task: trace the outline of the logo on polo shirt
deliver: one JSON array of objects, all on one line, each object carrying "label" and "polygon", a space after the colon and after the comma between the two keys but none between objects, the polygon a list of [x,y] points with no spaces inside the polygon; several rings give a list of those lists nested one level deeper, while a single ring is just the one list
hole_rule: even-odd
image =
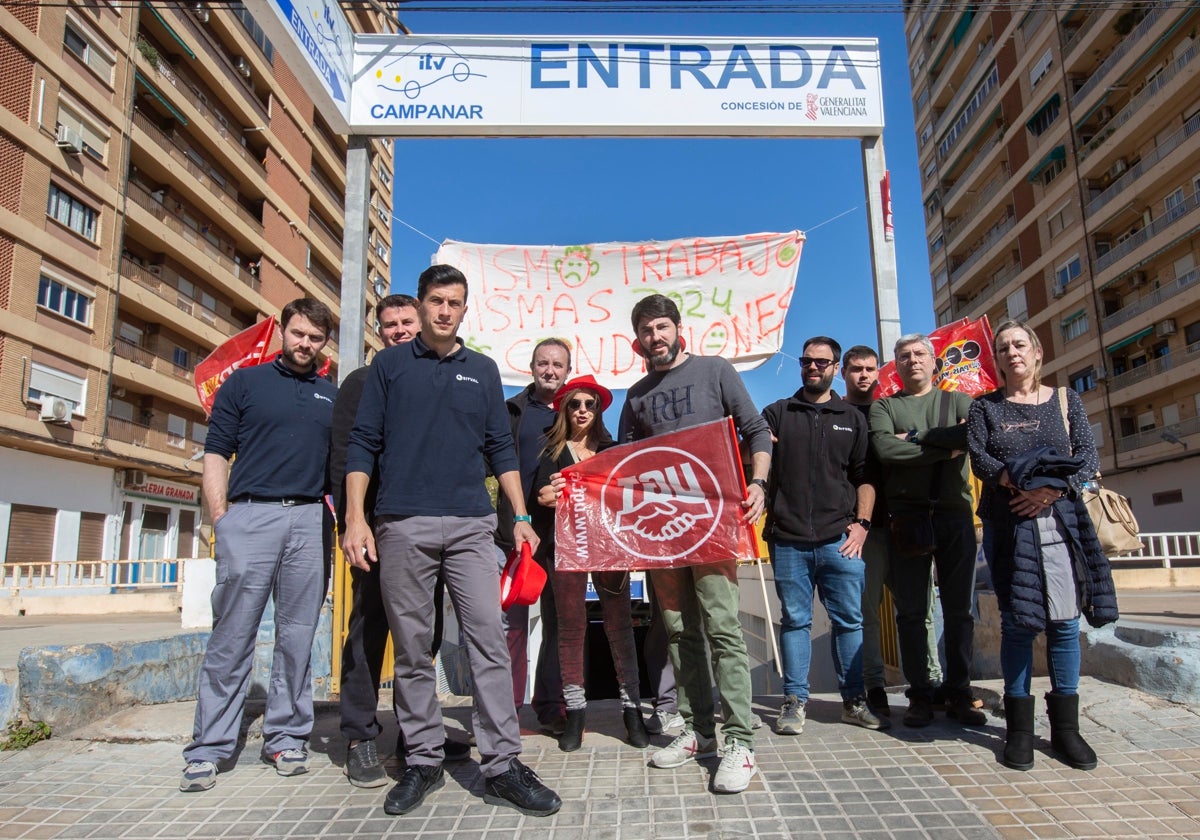
[{"label": "logo on polo shirt", "polygon": [[832,424],[832,429],[838,431],[852,432],[854,428],[850,427],[841,427],[836,424]]},{"label": "logo on polo shirt", "polygon": [[460,374],[457,374],[455,378],[459,381],[468,381],[475,384],[479,384],[478,380],[471,377]]},{"label": "logo on polo shirt", "polygon": [[319,400],[324,400],[332,405],[334,401],[329,396],[322,394],[318,392],[314,392],[314,397]]}]

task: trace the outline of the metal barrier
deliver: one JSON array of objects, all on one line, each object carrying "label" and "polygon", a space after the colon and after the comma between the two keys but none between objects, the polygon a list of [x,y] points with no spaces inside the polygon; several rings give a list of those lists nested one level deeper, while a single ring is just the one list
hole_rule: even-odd
[{"label": "metal barrier", "polygon": [[91,594],[106,590],[113,592],[168,589],[181,590],[182,583],[179,571],[181,559],[138,559],[132,560],[88,561],[57,561],[26,563],[3,563],[3,585],[12,596],[34,593],[43,594],[71,594],[68,590]]},{"label": "metal barrier", "polygon": [[1138,534],[1143,546],[1140,552],[1110,558],[1110,562],[1116,566],[1149,566],[1169,569],[1176,565],[1200,565],[1200,532],[1160,532]]}]

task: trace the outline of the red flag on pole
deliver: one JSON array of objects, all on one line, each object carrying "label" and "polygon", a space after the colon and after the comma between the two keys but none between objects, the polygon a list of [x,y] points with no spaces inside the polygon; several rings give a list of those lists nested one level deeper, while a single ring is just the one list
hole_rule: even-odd
[{"label": "red flag on pole", "polygon": [[[941,327],[929,334],[936,356],[935,386],[948,391],[958,391],[975,397],[994,391],[1001,384],[993,358],[993,336],[987,316],[983,315],[977,322],[967,318]],[[895,361],[890,361],[880,369],[877,398],[888,397],[902,390],[903,384],[895,369]]]},{"label": "red flag on pole", "polygon": [[567,484],[556,505],[556,569],[582,571],[670,568],[741,558],[757,558],[759,553],[755,529],[742,522],[745,486],[732,419],[727,418],[630,444],[613,447],[562,472]]},{"label": "red flag on pole", "polygon": [[258,365],[266,359],[266,351],[274,336],[275,317],[273,314],[269,319],[240,332],[218,347],[195,367],[194,380],[200,402],[206,413],[210,416],[217,389],[238,368]]}]

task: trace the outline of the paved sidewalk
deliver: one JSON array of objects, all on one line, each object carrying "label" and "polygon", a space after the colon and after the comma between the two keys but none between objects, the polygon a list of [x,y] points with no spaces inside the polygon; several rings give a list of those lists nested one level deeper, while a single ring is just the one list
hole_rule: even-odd
[{"label": "paved sidewalk", "polygon": [[[985,728],[966,730],[940,716],[932,727],[876,733],[838,723],[840,703],[832,696],[813,697],[804,734],[790,738],[759,729],[757,751],[760,772],[744,795],[717,796],[707,792],[717,760],[670,770],[648,769],[645,754],[621,743],[619,709],[613,700],[593,704],[583,750],[563,755],[549,737],[527,731],[523,758],[564,798],[564,808],[555,817],[541,820],[484,804],[475,761],[449,766],[448,783],[413,814],[392,818],[381,811],[385,789],[353,789],[342,774],[345,746],[338,735],[335,709],[322,709],[312,743],[312,772],[299,778],[282,779],[260,761],[256,720],[235,768],[219,777],[216,789],[202,794],[179,794],[180,749],[190,728],[193,703],[135,708],[75,734],[78,740],[56,738],[19,753],[0,753],[0,838],[339,838],[355,836],[450,840],[694,838],[903,838],[1200,837],[1200,714],[1136,691],[1085,678],[1081,687],[1084,709],[1083,732],[1098,752],[1101,765],[1092,773],[1071,770],[1050,756],[1044,707],[1039,698],[1037,767],[1028,773],[1006,770],[994,761],[1003,739],[1003,720],[993,717]],[[461,731],[470,719],[468,706],[447,709],[448,725]],[[770,725],[777,697],[755,706]],[[998,682],[980,683],[980,694],[995,699]],[[1035,680],[1038,695],[1047,689],[1046,680]]]}]

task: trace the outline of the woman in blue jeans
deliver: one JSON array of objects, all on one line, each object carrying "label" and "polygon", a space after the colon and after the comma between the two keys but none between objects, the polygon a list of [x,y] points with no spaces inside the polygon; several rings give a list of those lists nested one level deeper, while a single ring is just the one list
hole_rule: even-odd
[{"label": "woman in blue jeans", "polygon": [[[1066,390],[1066,419],[1058,390],[1040,383],[1042,348],[1034,331],[1017,321],[1004,321],[994,333],[994,357],[1005,386],[973,403],[968,419],[971,466],[983,485],[978,511],[984,525],[984,548],[1001,614],[1001,664],[1004,680],[1007,733],[1001,763],[1018,771],[1033,768],[1034,698],[1030,695],[1034,639],[1045,630],[1051,692],[1045,696],[1053,749],[1072,767],[1089,770],[1097,765],[1096,755],[1079,733],[1079,619],[1082,608],[1092,606],[1092,564],[1108,565],[1102,554],[1095,559],[1080,532],[1091,533],[1091,524],[1077,519],[1075,503],[1082,485],[1097,473],[1098,455],[1086,412],[1076,392]],[[1046,463],[1059,459],[1059,474],[1046,478]],[[1027,479],[1029,464],[1036,461],[1043,477]],[[1052,453],[1037,447],[1054,447]]]}]

